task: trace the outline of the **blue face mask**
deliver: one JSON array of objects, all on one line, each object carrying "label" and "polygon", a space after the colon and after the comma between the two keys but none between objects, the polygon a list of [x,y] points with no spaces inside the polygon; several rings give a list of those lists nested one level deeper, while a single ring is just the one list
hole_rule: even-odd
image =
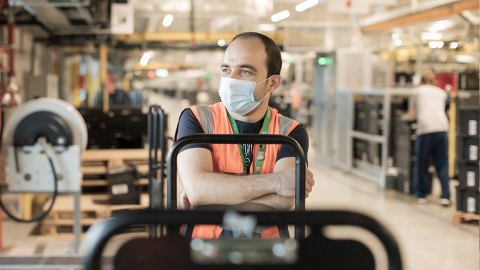
[{"label": "blue face mask", "polygon": [[[227,108],[229,112],[240,115],[245,115],[249,113],[259,106],[264,99],[270,94],[268,93],[259,101],[255,101],[254,94],[255,87],[258,83],[242,80],[235,79],[227,77],[221,77],[219,92],[220,97],[222,102]],[[259,82],[260,83],[270,78],[270,77],[266,79]]]}]

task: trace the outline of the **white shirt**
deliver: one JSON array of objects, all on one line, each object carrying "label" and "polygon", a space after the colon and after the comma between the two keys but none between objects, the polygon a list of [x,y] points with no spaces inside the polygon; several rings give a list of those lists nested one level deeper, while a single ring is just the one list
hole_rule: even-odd
[{"label": "white shirt", "polygon": [[446,91],[434,85],[421,85],[414,89],[412,96],[411,105],[416,110],[417,124],[417,135],[419,135],[437,132],[444,132],[448,131],[448,120],[445,111],[447,96]]}]

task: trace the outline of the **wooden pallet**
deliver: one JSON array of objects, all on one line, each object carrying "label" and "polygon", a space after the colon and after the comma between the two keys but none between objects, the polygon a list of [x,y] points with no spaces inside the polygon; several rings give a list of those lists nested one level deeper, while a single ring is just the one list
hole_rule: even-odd
[{"label": "wooden pallet", "polygon": [[[42,221],[40,229],[41,234],[56,234],[66,228],[72,231],[74,220],[73,196],[58,196],[52,209],[48,216]],[[80,204],[81,214],[80,222],[83,227],[87,227],[93,224],[96,220],[107,217],[107,211],[105,207],[94,204],[92,198],[87,196],[81,196]]]},{"label": "wooden pallet", "polygon": [[83,176],[82,187],[88,194],[88,190],[102,190],[106,191],[108,185],[107,178],[108,171],[114,169],[124,167],[128,165],[132,165],[136,167],[139,177],[139,186],[148,186],[148,150],[144,149],[103,149],[101,150],[95,149],[85,151],[82,155],[82,168],[81,168]]},{"label": "wooden pallet", "polygon": [[479,215],[477,214],[471,213],[467,213],[458,211],[456,212],[455,212],[451,219],[453,224],[459,224],[464,222],[479,221]]},{"label": "wooden pallet", "polygon": [[[141,197],[141,205],[116,205],[100,204],[96,203],[96,200],[102,201],[106,201],[109,197],[104,195],[103,196],[81,195],[80,208],[81,216],[80,221],[83,231],[94,223],[102,219],[110,217],[113,211],[122,210],[129,210],[142,208],[146,208],[148,205],[148,197],[146,194]],[[58,197],[50,213],[42,222],[40,228],[40,233],[52,235],[58,234],[62,232],[66,232],[70,233],[73,232],[74,218],[73,197],[69,195],[63,195]]]}]

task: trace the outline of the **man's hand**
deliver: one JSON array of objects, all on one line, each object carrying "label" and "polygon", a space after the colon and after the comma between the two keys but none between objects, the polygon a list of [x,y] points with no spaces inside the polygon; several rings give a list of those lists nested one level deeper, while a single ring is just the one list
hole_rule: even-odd
[{"label": "man's hand", "polygon": [[[283,171],[278,174],[279,178],[278,179],[278,195],[282,196],[293,197],[295,196],[296,183],[295,178],[295,170],[288,171]],[[306,169],[305,188],[305,197],[308,198],[309,194],[312,190],[315,183],[312,172],[308,169]]]},{"label": "man's hand", "polygon": [[187,210],[189,210],[191,208],[191,204],[185,191],[183,191],[180,196],[180,200],[182,209]]}]

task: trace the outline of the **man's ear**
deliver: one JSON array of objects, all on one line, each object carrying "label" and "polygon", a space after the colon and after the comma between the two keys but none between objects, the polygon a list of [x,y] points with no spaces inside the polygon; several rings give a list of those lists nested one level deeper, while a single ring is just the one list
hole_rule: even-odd
[{"label": "man's ear", "polygon": [[271,77],[269,81],[270,81],[269,91],[273,93],[281,84],[282,80],[280,75],[275,75]]}]

